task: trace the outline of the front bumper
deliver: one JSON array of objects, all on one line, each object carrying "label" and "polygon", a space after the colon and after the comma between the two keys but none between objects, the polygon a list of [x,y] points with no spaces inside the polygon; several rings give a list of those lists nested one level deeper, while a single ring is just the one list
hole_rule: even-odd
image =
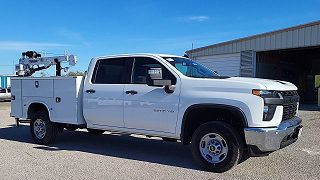
[{"label": "front bumper", "polygon": [[295,142],[298,138],[301,132],[301,128],[302,128],[301,122],[302,120],[298,117],[294,117],[294,118],[284,121],[276,128],[244,128],[246,143],[249,146],[254,146],[258,148],[261,152],[271,152],[287,146]]}]

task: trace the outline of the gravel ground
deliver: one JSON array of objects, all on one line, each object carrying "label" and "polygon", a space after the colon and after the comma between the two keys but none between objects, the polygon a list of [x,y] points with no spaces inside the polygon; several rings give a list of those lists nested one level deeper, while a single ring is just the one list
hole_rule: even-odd
[{"label": "gravel ground", "polygon": [[29,125],[23,125],[16,128],[14,119],[9,117],[10,109],[10,102],[0,102],[0,179],[320,179],[320,138],[319,134],[320,122],[320,110],[312,110],[312,107],[305,106],[299,113],[303,120],[304,127],[302,137],[295,143],[266,157],[251,158],[240,164],[233,169],[223,174],[218,174],[201,171],[193,161],[189,147],[176,143],[165,142],[155,138],[134,137],[126,135],[106,134],[99,136],[90,135],[84,131],[78,131],[72,132],[64,131],[57,139],[56,143],[51,146],[44,146],[33,144],[29,131]]}]

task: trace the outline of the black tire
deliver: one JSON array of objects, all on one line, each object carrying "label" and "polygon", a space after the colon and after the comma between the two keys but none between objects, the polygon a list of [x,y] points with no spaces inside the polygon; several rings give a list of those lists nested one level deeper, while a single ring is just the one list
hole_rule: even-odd
[{"label": "black tire", "polygon": [[168,142],[177,142],[177,139],[172,138],[162,137],[162,140]]},{"label": "black tire", "polygon": [[92,129],[87,128],[87,131],[92,134],[97,135],[103,134],[105,131],[104,130]]},{"label": "black tire", "polygon": [[[37,144],[46,145],[50,144],[54,142],[57,136],[58,132],[58,127],[55,123],[50,121],[49,117],[47,112],[43,112],[41,111],[35,113],[30,122],[30,131],[33,139]],[[39,132],[36,130],[35,132],[35,124],[36,120],[38,125],[38,122],[42,122],[42,124],[45,129],[44,133],[42,133],[43,135],[44,136],[40,138],[39,135],[38,136],[36,132]]]},{"label": "black tire", "polygon": [[67,129],[69,131],[74,131],[78,129],[77,127],[68,127],[64,128]]},{"label": "black tire", "polygon": [[[229,170],[239,163],[243,150],[243,143],[240,136],[234,128],[228,124],[223,122],[208,122],[198,127],[194,133],[192,137],[191,147],[193,156],[196,162],[198,162],[203,169],[207,171],[215,172],[219,173],[224,172]],[[226,143],[227,147],[227,151],[226,156],[220,156],[222,161],[216,163],[210,162],[203,157],[200,148],[201,139],[211,133],[217,134],[225,140],[221,144]],[[204,146],[207,147],[207,145]]]}]

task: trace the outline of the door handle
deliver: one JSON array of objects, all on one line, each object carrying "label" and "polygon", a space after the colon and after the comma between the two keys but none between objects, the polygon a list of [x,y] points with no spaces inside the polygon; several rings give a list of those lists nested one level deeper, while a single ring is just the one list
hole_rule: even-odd
[{"label": "door handle", "polygon": [[84,91],[87,93],[91,93],[89,94],[94,93],[95,93],[95,90],[91,89]]},{"label": "door handle", "polygon": [[130,94],[133,95],[138,93],[138,92],[134,90],[129,90],[131,91],[126,91],[126,94]]}]

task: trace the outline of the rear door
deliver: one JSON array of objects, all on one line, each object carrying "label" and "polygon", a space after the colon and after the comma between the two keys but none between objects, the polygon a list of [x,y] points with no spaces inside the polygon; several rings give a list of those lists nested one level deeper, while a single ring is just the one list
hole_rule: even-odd
[{"label": "rear door", "polygon": [[124,127],[123,114],[124,88],[124,84],[130,82],[130,73],[126,72],[128,71],[127,61],[128,63],[129,58],[112,58],[110,59],[102,59],[97,61],[91,77],[88,77],[85,84],[84,91],[84,100],[83,104],[84,110],[84,116],[87,122],[95,126],[122,127]]}]

